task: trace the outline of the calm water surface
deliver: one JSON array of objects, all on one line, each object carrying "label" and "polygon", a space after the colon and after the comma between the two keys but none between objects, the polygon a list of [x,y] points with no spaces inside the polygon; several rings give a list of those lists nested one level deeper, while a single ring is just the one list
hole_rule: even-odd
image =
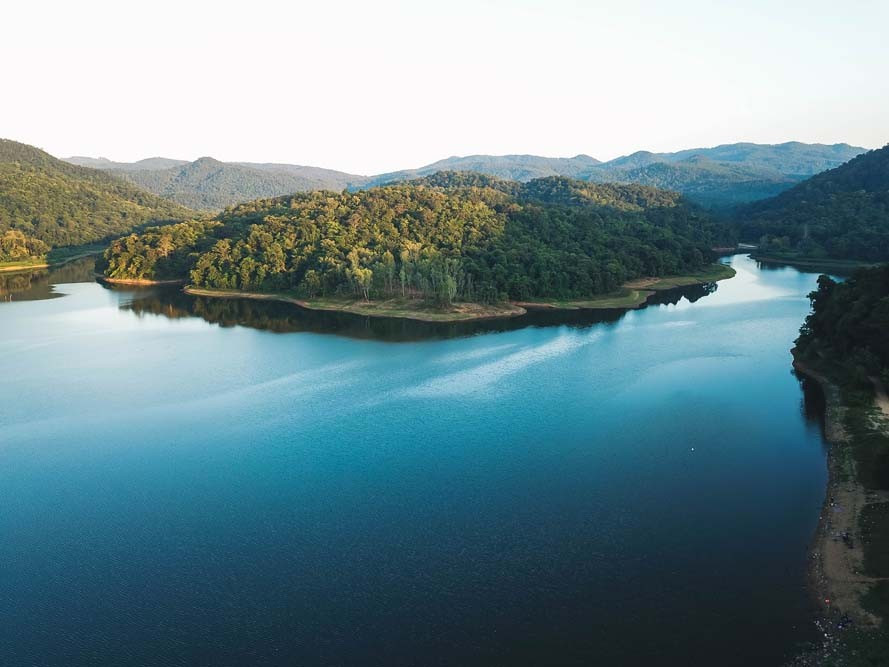
[{"label": "calm water surface", "polygon": [[124,291],[78,281],[76,268],[5,289],[0,321],[0,665],[116,665],[777,665],[813,636],[805,580],[806,551],[817,521],[827,473],[817,411],[790,367],[789,349],[807,310],[817,274],[763,269],[745,257],[733,257],[738,274],[709,295],[700,290],[624,315],[541,315],[507,322],[441,327],[306,313],[285,305],[191,299],[170,290]]}]

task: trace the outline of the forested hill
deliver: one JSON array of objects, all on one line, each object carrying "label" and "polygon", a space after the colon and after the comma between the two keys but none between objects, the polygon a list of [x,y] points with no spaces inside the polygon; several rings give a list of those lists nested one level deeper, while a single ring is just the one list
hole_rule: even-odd
[{"label": "forested hill", "polygon": [[180,160],[161,157],[156,157],[146,158],[132,163],[116,162],[102,157],[96,158],[81,156],[71,156],[73,157],[63,158],[64,161],[75,165],[97,169],[110,170],[135,171],[146,170],[159,170],[187,164],[188,160]]},{"label": "forested hill", "polygon": [[822,356],[844,363],[851,369],[856,369],[864,375],[882,375],[884,380],[889,384],[889,265],[857,271],[849,280],[838,283],[826,276],[820,276],[817,290],[810,295],[813,308],[804,325],[797,343],[797,351],[805,355],[816,357]]},{"label": "forested hill", "polygon": [[288,165],[261,164],[253,166],[222,162],[205,156],[193,162],[176,165],[162,169],[113,168],[112,173],[160,196],[191,208],[216,211],[235,204],[259,198],[271,197],[317,189],[342,189],[354,183],[363,184],[364,179],[333,171]]},{"label": "forested hill", "polygon": [[107,173],[66,163],[34,147],[0,138],[0,233],[4,237],[8,252],[0,250],[0,262],[18,259],[49,246],[68,246],[100,241],[115,235],[126,233],[148,221],[164,221],[188,217],[194,214],[177,205],[144,191]]},{"label": "forested hill", "polygon": [[776,195],[811,175],[842,164],[867,149],[841,144],[830,145],[788,142],[774,145],[746,143],[727,144],[709,148],[688,149],[672,153],[656,153],[641,151],[606,162],[582,155],[571,158],[547,158],[525,155],[451,157],[419,168],[370,177],[369,184],[383,184],[412,179],[442,170],[472,171],[522,181],[550,175],[558,175],[600,183],[613,182],[632,183],[676,190],[702,206],[722,209]]},{"label": "forested hill", "polygon": [[313,192],[251,202],[225,211],[212,223],[189,223],[152,229],[114,242],[106,255],[109,278],[186,278],[198,287],[287,292],[307,297],[349,295],[369,298],[407,295],[448,302],[456,299],[485,302],[541,296],[584,297],[614,290],[630,278],[695,272],[712,261],[711,245],[726,242],[708,216],[676,194],[640,186],[601,186],[555,176],[522,184],[471,173],[440,173],[423,180],[353,192]]},{"label": "forested hill", "polygon": [[565,176],[575,178],[581,177],[601,162],[587,155],[580,155],[570,158],[551,158],[532,155],[472,155],[470,156],[453,156],[416,169],[403,170],[374,176],[369,179],[367,186],[389,184],[429,176],[442,171],[466,171],[484,174],[507,180],[526,181],[549,176]]},{"label": "forested hill", "polygon": [[859,155],[842,166],[816,175],[774,198],[752,204],[740,211],[738,217],[743,238],[760,242],[760,253],[814,258],[854,259],[868,261],[889,261],[889,146]]},{"label": "forested hill", "polygon": [[308,190],[352,190],[408,181],[432,175],[441,171],[467,171],[523,182],[550,176],[560,176],[599,183],[622,182],[676,190],[702,206],[722,209],[778,194],[811,175],[841,164],[866,150],[845,144],[827,145],[790,142],[773,145],[742,143],[664,153],[638,152],[603,163],[583,153],[566,159],[529,155],[485,155],[453,156],[421,167],[371,176],[364,176],[315,167],[275,163],[221,162],[208,157],[192,162],[155,157],[132,163],[113,162],[104,158],[71,157],[67,161],[110,171],[161,196],[193,208],[216,210],[252,199],[285,195]]}]

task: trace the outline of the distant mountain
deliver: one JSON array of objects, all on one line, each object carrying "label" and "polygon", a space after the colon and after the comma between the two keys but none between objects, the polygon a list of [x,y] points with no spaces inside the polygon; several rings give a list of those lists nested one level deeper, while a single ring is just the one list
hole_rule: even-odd
[{"label": "distant mountain", "polygon": [[603,163],[589,156],[581,155],[571,158],[547,158],[525,155],[451,157],[417,169],[394,172],[371,177],[367,185],[377,185],[418,178],[442,171],[471,171],[523,182],[547,176],[563,176],[600,183],[611,182],[632,183],[676,190],[700,205],[715,208],[725,208],[775,195],[814,173],[836,166],[867,150],[845,144],[827,145],[789,142],[776,145],[741,143],[667,153],[638,152]]},{"label": "distant mountain", "polygon": [[506,155],[502,156],[482,155],[473,155],[464,157],[453,156],[416,169],[398,171],[374,176],[369,179],[367,185],[372,186],[414,179],[434,174],[441,171],[471,171],[485,174],[499,178],[524,182],[548,176],[563,176],[575,178],[601,163],[588,155],[580,155],[570,158],[550,158],[531,155]]},{"label": "distant mountain", "polygon": [[741,164],[752,169],[764,169],[800,179],[840,165],[868,150],[842,143],[833,145],[786,142],[781,144],[736,143],[707,148],[688,149],[671,153],[655,153],[641,151],[603,163],[602,167],[607,170],[633,168],[658,163],[673,163],[686,161],[692,158],[705,158],[716,163]]},{"label": "distant mountain", "polygon": [[317,167],[276,163],[260,163],[238,162],[233,164],[262,171],[288,174],[300,178],[308,187],[299,188],[303,190],[311,190],[322,189],[340,191],[344,189],[352,189],[364,186],[369,181],[368,177]]},{"label": "distant mountain", "polygon": [[94,242],[125,233],[148,221],[169,221],[192,216],[191,211],[140,189],[106,172],[74,165],[58,159],[35,147],[9,140],[0,139],[0,234],[12,230],[52,246],[76,245]]},{"label": "distant mountain", "polygon": [[817,174],[775,197],[750,204],[737,212],[744,238],[759,241],[761,254],[817,258],[822,257],[871,261],[889,261],[889,146],[863,154],[836,168]]},{"label": "distant mountain", "polygon": [[727,144],[710,148],[690,149],[672,153],[655,153],[641,151],[606,162],[579,177],[598,182],[629,182],[677,190],[700,205],[713,208],[725,208],[773,196],[791,187],[810,175],[835,167],[862,153],[867,149],[843,144],[829,145],[789,142],[775,145],[745,143]]},{"label": "distant mountain", "polygon": [[700,205],[710,208],[723,208],[773,196],[795,184],[798,180],[772,169],[752,166],[743,163],[715,162],[704,156],[694,156],[681,161],[671,162],[659,161],[650,153],[643,157],[636,153],[619,163],[626,166],[596,169],[586,177],[594,182],[627,182],[678,191]]},{"label": "distant mountain", "polygon": [[186,164],[188,161],[159,157],[154,157],[143,159],[133,163],[115,162],[103,157],[95,158],[80,156],[74,156],[67,158],[63,158],[64,161],[76,165],[97,169],[110,170],[115,169],[128,171],[151,170],[165,169]]},{"label": "distant mountain", "polygon": [[206,210],[218,210],[242,202],[319,189],[340,190],[364,183],[365,179],[340,172],[311,167],[288,165],[237,163],[225,163],[209,157],[203,157],[193,162],[187,162],[161,169],[112,168],[110,172],[164,198],[192,208]]},{"label": "distant mountain", "polygon": [[845,144],[827,145],[790,142],[776,145],[741,143],[667,153],[637,152],[605,163],[583,154],[568,158],[552,158],[529,155],[486,155],[454,156],[417,168],[386,173],[368,177],[309,166],[274,163],[226,163],[206,158],[191,163],[165,158],[151,158],[133,163],[118,163],[102,158],[69,157],[71,162],[108,170],[163,197],[194,208],[216,210],[245,201],[311,190],[354,190],[420,178],[444,171],[474,172],[521,182],[553,176],[560,176],[600,183],[609,182],[632,183],[676,190],[698,204],[712,208],[726,208],[775,195],[811,175],[839,165],[866,150]]}]

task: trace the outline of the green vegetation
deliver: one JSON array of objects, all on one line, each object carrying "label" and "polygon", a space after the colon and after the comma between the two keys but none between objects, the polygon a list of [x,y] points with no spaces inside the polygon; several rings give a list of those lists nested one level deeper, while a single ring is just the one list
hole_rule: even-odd
[{"label": "green vegetation", "polygon": [[679,162],[655,162],[627,169],[603,168],[594,171],[590,176],[591,180],[629,182],[679,191],[691,200],[709,208],[724,208],[773,196],[796,184],[800,180],[771,169],[743,164],[715,162],[705,157],[695,156]]},{"label": "green vegetation", "polygon": [[0,267],[5,265],[36,264],[42,261],[49,250],[49,246],[38,239],[26,235],[21,231],[10,229],[0,234]]},{"label": "green vegetation", "polygon": [[[8,140],[0,140],[0,232],[6,240],[3,252],[13,253],[19,259],[22,248],[29,249],[31,261],[37,263],[48,247],[72,246],[98,242],[132,230],[147,222],[179,219],[190,216],[189,211],[141,190],[106,173],[69,164],[55,158],[36,148]],[[22,234],[13,241],[5,234],[10,231]]]},{"label": "green vegetation", "polygon": [[742,143],[656,154],[642,151],[604,163],[585,154],[567,158],[551,158],[532,155],[488,155],[454,156],[420,167],[368,177],[309,166],[268,163],[225,163],[206,157],[193,162],[155,157],[132,163],[113,162],[104,158],[71,157],[66,160],[73,164],[106,170],[158,195],[196,209],[217,210],[253,199],[279,196],[310,190],[350,190],[394,184],[430,176],[443,171],[463,171],[523,182],[555,176],[599,183],[622,182],[676,190],[700,206],[724,208],[776,195],[811,175],[844,163],[866,150],[844,144],[826,145],[790,142],[776,145]]},{"label": "green vegetation", "polygon": [[837,661],[824,664],[861,665],[883,664],[889,645],[889,586],[885,580],[889,575],[889,504],[882,500],[889,489],[889,419],[880,401],[889,402],[884,395],[884,385],[889,379],[889,265],[859,270],[847,281],[838,283],[826,276],[820,276],[817,290],[810,295],[813,309],[802,328],[794,350],[795,357],[829,378],[837,386],[845,437],[835,446],[834,461],[841,462],[846,475],[836,482],[853,481],[869,493],[855,522],[863,553],[863,567],[855,575],[869,578],[868,591],[860,601],[865,609],[883,620],[882,626],[875,629],[854,627],[840,636],[840,651],[835,654]]},{"label": "green vegetation", "polygon": [[195,287],[293,295],[301,299],[424,300],[443,308],[456,302],[493,303],[542,296],[569,299],[612,293],[630,279],[689,274],[703,270],[712,260],[710,246],[723,241],[724,228],[673,193],[632,185],[596,185],[553,176],[523,184],[475,174],[443,173],[413,182],[352,193],[315,192],[252,202],[225,211],[212,223],[191,222],[148,230],[143,234],[116,241],[106,253],[106,275],[113,278],[166,279],[186,276]]},{"label": "green vegetation", "polygon": [[851,259],[866,262],[889,262],[889,146],[863,154],[839,167],[819,174],[774,198],[750,205],[738,212],[742,238],[759,242],[759,253],[765,256],[782,257],[792,260],[809,259]]},{"label": "green vegetation", "polygon": [[[351,185],[353,181],[347,175],[327,170],[315,170],[287,165],[263,165],[251,166],[221,162],[205,156],[193,162],[158,169],[132,168],[128,166],[113,168],[112,173],[140,187],[165,198],[191,208],[216,211],[245,201],[278,196],[304,191]],[[363,181],[357,177],[359,184]]]},{"label": "green vegetation", "polygon": [[797,349],[803,356],[842,360],[845,367],[864,384],[870,376],[880,376],[889,383],[889,265],[859,271],[846,281],[838,283],[824,275],[819,278],[817,291],[811,293],[812,311],[806,320],[797,343]]},{"label": "green vegetation", "polygon": [[580,155],[570,158],[549,158],[531,155],[473,155],[462,157],[456,156],[444,159],[419,168],[388,173],[372,177],[368,183],[369,187],[406,181],[434,175],[439,172],[457,171],[478,173],[506,180],[511,180],[523,182],[553,176],[562,176],[581,179],[601,162],[587,155]]},{"label": "green vegetation", "polygon": [[115,280],[140,281],[161,281],[185,278],[199,255],[211,248],[216,239],[214,233],[222,231],[220,223],[213,221],[188,221],[180,223],[148,228],[138,235],[134,234],[112,241],[99,267],[106,277]]}]

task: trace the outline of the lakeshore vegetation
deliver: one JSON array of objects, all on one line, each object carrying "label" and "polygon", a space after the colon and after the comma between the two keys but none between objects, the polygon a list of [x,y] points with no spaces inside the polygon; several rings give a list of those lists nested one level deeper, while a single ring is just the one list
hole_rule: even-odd
[{"label": "lakeshore vegetation", "polygon": [[107,241],[147,223],[182,219],[195,215],[190,210],[144,191],[105,172],[78,166],[59,160],[35,147],[0,138],[0,264],[41,264],[51,248],[77,246]]},{"label": "lakeshore vegetation", "polygon": [[759,243],[757,254],[786,260],[839,259],[873,263],[889,261],[889,146],[863,154],[838,167],[818,174],[773,198],[753,203],[737,212],[741,238]]},{"label": "lakeshore vegetation", "polygon": [[860,509],[848,519],[849,531],[839,537],[850,550],[859,546],[861,555],[852,571],[842,572],[838,586],[846,586],[846,580],[860,584],[864,592],[853,603],[877,621],[846,629],[843,617],[839,619],[842,664],[853,666],[884,664],[889,651],[889,555],[889,503],[886,499],[889,491],[889,400],[885,388],[889,380],[889,264],[858,271],[846,281],[837,282],[826,276],[820,276],[817,290],[810,294],[812,310],[802,327],[793,352],[798,366],[825,380],[828,397],[828,409],[838,419],[840,436],[834,440],[831,456],[831,486],[827,492],[832,499],[836,489],[852,489],[860,498]]},{"label": "lakeshore vegetation", "polygon": [[537,297],[580,298],[617,291],[625,282],[634,278],[694,274],[713,262],[712,246],[724,244],[731,232],[677,194],[644,186],[593,184],[556,176],[520,183],[472,173],[443,172],[407,183],[354,192],[308,192],[280,198],[259,200],[231,208],[210,221],[192,221],[152,228],[114,241],[105,254],[105,275],[110,278],[162,280],[185,278],[198,288],[286,293],[309,299],[334,296],[358,298],[417,298],[443,305],[458,301],[489,303],[508,300],[532,300]]}]

